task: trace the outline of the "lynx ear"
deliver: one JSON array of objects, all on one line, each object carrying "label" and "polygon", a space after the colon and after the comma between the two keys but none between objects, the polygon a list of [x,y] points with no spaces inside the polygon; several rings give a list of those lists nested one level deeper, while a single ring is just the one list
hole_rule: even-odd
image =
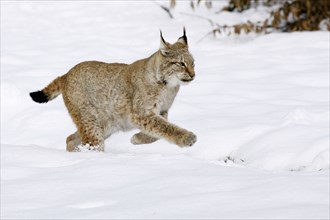
[{"label": "lynx ear", "polygon": [[188,40],[187,40],[185,27],[183,27],[183,36],[179,38],[177,42],[183,43],[184,44],[188,46]]},{"label": "lynx ear", "polygon": [[166,56],[169,55],[169,49],[168,44],[164,39],[162,35],[161,29],[160,31],[160,39],[161,37],[160,44],[160,50],[162,54],[162,55]]}]

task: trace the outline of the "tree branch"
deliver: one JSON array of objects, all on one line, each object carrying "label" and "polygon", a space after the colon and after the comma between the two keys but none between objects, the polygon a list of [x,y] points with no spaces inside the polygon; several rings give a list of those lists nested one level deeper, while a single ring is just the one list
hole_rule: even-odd
[{"label": "tree branch", "polygon": [[157,5],[158,5],[158,6],[166,12],[167,12],[167,13],[172,20],[174,18],[170,10],[171,9],[167,7],[160,4],[161,3],[155,2],[153,3]]}]

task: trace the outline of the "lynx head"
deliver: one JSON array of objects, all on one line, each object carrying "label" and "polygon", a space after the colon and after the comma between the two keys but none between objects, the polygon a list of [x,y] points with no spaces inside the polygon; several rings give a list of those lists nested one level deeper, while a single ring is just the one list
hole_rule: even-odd
[{"label": "lynx head", "polygon": [[157,78],[168,85],[175,86],[182,84],[187,84],[195,78],[194,63],[194,59],[190,53],[188,49],[188,41],[186,36],[185,27],[183,30],[183,36],[178,39],[173,45],[165,41],[160,31],[161,42],[160,40],[161,45],[158,53],[159,63],[158,74]]}]

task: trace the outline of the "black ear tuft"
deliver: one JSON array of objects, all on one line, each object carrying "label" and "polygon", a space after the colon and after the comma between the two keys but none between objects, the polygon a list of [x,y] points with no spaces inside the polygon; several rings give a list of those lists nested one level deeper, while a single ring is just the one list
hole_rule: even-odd
[{"label": "black ear tuft", "polygon": [[160,29],[160,36],[163,43],[166,44],[166,43],[162,35],[162,31]]},{"label": "black ear tuft", "polygon": [[181,38],[185,41],[186,44],[188,44],[188,41],[186,36],[182,36]]},{"label": "black ear tuft", "polygon": [[177,40],[180,40],[182,42],[183,40],[183,43],[188,44],[188,41],[186,35],[186,30],[184,26],[183,29],[183,36],[182,36]]},{"label": "black ear tuft", "polygon": [[38,103],[47,103],[49,100],[47,96],[44,92],[40,91],[35,91],[37,92],[31,92],[30,95],[33,101],[37,102]]},{"label": "black ear tuft", "polygon": [[161,39],[160,44],[160,51],[162,55],[167,56],[169,55],[169,48],[168,44],[164,39],[162,35],[161,29],[160,31],[160,35]]}]

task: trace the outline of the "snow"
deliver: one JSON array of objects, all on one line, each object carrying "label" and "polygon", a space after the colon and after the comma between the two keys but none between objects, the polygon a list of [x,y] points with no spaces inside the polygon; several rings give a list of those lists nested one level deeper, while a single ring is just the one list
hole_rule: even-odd
[{"label": "snow", "polygon": [[[175,19],[171,19],[158,5],[150,1],[59,1],[3,1],[1,5],[1,219],[53,219],[176,218],[261,219],[272,218],[329,219],[329,32],[274,33],[269,35],[223,36],[216,38],[205,36],[211,29],[208,21],[184,13],[205,17],[209,16],[222,24],[231,24],[242,21],[267,18],[266,8],[245,11],[242,16],[228,12],[216,14],[217,8],[209,10],[201,6],[191,11],[187,2],[180,2],[172,13]],[[106,140],[105,152],[69,153],[65,151],[65,139],[75,128],[60,97],[47,104],[40,105],[32,102],[28,93],[42,88],[59,75],[65,74],[75,64],[87,60],[130,63],[150,55],[159,47],[159,28],[166,41],[173,42],[182,35],[182,26],[186,27],[190,49],[195,59],[196,79],[188,85],[182,87],[169,114],[169,120],[197,134],[198,141],[192,148],[179,148],[163,140],[147,145],[135,146],[130,143],[130,138],[136,131],[116,134]],[[225,5],[225,1],[218,1],[215,6]]]}]

